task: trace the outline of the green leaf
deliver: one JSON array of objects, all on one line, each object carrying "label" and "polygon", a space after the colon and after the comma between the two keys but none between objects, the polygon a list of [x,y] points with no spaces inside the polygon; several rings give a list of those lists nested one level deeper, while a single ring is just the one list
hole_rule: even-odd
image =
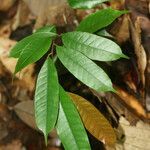
[{"label": "green leaf", "polygon": [[36,39],[40,37],[38,36],[43,36],[43,34],[44,34],[48,35],[45,37],[52,37],[56,35],[56,30],[54,26],[46,26],[44,27],[39,29],[33,34],[23,39],[16,44],[12,49],[10,53],[10,57],[19,58],[20,55],[22,51],[28,48],[28,47],[32,47],[31,48],[34,52],[35,48],[37,51],[37,44]]},{"label": "green leaf", "polygon": [[117,18],[123,14],[127,13],[129,11],[124,11],[114,10],[110,8],[106,9],[104,9],[96,12],[88,16],[82,21],[81,22],[77,28],[77,31],[82,31],[92,33],[97,31],[109,25]]},{"label": "green leaf", "polygon": [[49,57],[45,62],[38,76],[36,88],[35,97],[35,103],[34,101],[35,107],[35,117],[38,128],[44,133],[46,144],[47,142],[47,138],[48,134],[54,127],[55,126],[58,114],[59,100],[59,87],[57,74],[56,69],[51,59]]},{"label": "green leaf", "polygon": [[114,91],[111,81],[105,72],[98,66],[92,61],[84,55],[81,53],[70,48],[60,47],[57,46],[57,53],[58,57],[64,66],[77,78],[85,84],[90,87],[98,91]]},{"label": "green leaf", "polygon": [[15,73],[19,72],[22,69],[28,65],[35,62],[41,58],[49,49],[51,45],[52,41],[52,37],[57,34],[51,32],[51,31],[55,31],[55,28],[53,27],[46,27],[42,29],[40,29],[32,35],[24,39],[17,44],[12,50],[10,54],[11,57],[19,57],[15,70]]},{"label": "green leaf", "polygon": [[99,4],[110,0],[68,0],[70,6],[74,8],[91,8]]},{"label": "green leaf", "polygon": [[58,135],[60,138],[65,149],[66,150],[90,150],[90,147],[87,135],[81,120],[77,110],[70,97],[63,89],[61,86],[59,92],[60,98],[60,102],[59,115],[58,119],[57,126],[56,125]]},{"label": "green leaf", "polygon": [[104,29],[98,31],[97,30],[96,35],[106,37],[113,38],[113,36]]},{"label": "green leaf", "polygon": [[28,65],[35,62],[41,58],[49,49],[50,46],[52,42],[52,39],[46,35],[43,34],[42,37],[39,33],[38,35],[34,36],[34,38],[30,39],[31,41],[23,48],[18,60],[15,70],[15,73],[19,72],[22,69]]},{"label": "green leaf", "polygon": [[37,34],[42,33],[50,35],[52,37],[58,35],[56,34],[56,30],[55,26],[47,26],[43,27],[37,30],[34,34]]},{"label": "green leaf", "polygon": [[32,39],[33,39],[31,34],[30,36],[26,37],[20,41],[11,49],[9,57],[10,55],[10,57],[19,58],[20,54],[29,43],[31,43]]},{"label": "green leaf", "polygon": [[119,57],[128,58],[122,52],[119,46],[114,42],[106,38],[102,37],[92,34],[89,33],[76,31],[77,32],[71,32],[67,33],[62,36],[63,43],[68,49],[72,49],[80,52],[91,59],[101,61],[110,61],[115,60],[121,58]]}]

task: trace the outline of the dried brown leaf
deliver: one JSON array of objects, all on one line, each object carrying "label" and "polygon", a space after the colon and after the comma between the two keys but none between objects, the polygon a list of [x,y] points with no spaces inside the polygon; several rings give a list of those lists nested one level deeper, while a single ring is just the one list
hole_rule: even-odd
[{"label": "dried brown leaf", "polygon": [[66,4],[61,4],[60,6],[60,4],[55,6],[46,7],[46,9],[39,14],[36,22],[35,27],[36,29],[42,26],[48,24],[52,24],[60,27],[67,26],[65,25],[73,26],[74,24],[75,17],[74,10],[71,8]]},{"label": "dried brown leaf", "polygon": [[143,37],[142,39],[143,45],[146,51],[147,57],[147,65],[145,73],[146,83],[145,88],[146,94],[145,98],[146,96],[146,102],[145,102],[147,110],[150,111],[150,43],[149,45],[150,41],[150,27],[149,29],[150,25],[150,19],[146,16],[141,16],[139,17],[142,31],[142,37]]},{"label": "dried brown leaf", "polygon": [[[27,100],[29,101],[24,101],[17,104],[14,108],[14,110],[18,116],[22,121],[33,129],[37,130],[38,131],[39,131],[36,125],[35,121],[34,108],[34,104],[32,100]],[[56,135],[56,130],[54,129],[49,135],[51,138],[56,139],[58,140],[57,133]],[[50,143],[53,145],[56,145],[56,142],[55,144],[53,143],[54,144]],[[52,140],[51,142],[53,142]]]},{"label": "dried brown leaf", "polygon": [[74,20],[75,16],[74,11],[70,6],[66,4],[66,0],[43,0],[42,2],[39,0],[23,0],[28,6],[33,14],[34,14],[37,18],[35,26],[36,29],[41,27],[47,24],[52,24],[57,26],[61,26],[61,27],[66,25],[67,24],[72,25],[74,24]]},{"label": "dried brown leaf", "polygon": [[77,107],[78,110],[84,124],[87,130],[96,138],[102,142],[107,145],[114,145],[116,141],[116,136],[114,131],[110,124],[104,116],[89,102],[85,99],[80,96],[76,95],[77,94],[70,93],[70,95],[73,101]]},{"label": "dried brown leaf", "polygon": [[35,122],[34,114],[34,110],[33,101],[27,100],[29,101],[25,101],[21,102],[14,107],[14,109],[16,113],[23,122],[24,122],[29,126],[34,129],[37,129]]},{"label": "dried brown leaf", "polygon": [[[7,38],[1,38],[0,36],[0,59],[4,66],[13,74],[14,72],[17,61],[16,59],[12,58],[9,57],[10,50],[16,43],[16,41],[11,40]],[[25,68],[20,72],[22,73],[19,73],[15,76],[17,77],[22,81],[24,82],[25,87],[27,87],[29,91],[33,91],[35,84],[35,76],[33,76],[34,72],[34,64],[31,64]]]},{"label": "dried brown leaf", "polygon": [[24,26],[31,23],[31,18],[30,20],[31,16],[30,15],[31,13],[28,6],[27,6],[25,2],[21,0],[22,1],[19,1],[16,14],[15,15],[12,20],[12,25],[11,26],[12,30],[16,30],[19,26]]},{"label": "dried brown leaf", "polygon": [[140,23],[140,19],[138,16],[134,24],[133,23],[130,18],[129,18],[131,33],[132,39],[134,46],[135,52],[137,59],[138,68],[140,73],[141,80],[144,88],[145,86],[145,71],[147,63],[147,59],[145,50],[141,42],[141,30]]},{"label": "dried brown leaf", "polygon": [[130,34],[129,29],[129,25],[128,14],[126,14],[124,15],[117,20],[112,26],[110,30],[110,33],[115,37],[116,41],[120,44],[125,43],[129,38]]}]

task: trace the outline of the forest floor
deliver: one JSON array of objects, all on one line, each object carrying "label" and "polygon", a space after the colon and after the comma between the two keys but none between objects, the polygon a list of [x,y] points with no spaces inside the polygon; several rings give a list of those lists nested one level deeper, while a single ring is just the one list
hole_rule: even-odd
[{"label": "forest floor", "polygon": [[[14,77],[14,71],[17,60],[9,57],[10,49],[19,41],[25,37],[32,34],[34,30],[48,24],[53,24],[57,26],[58,33],[61,33],[74,30],[77,24],[86,16],[96,11],[110,6],[118,10],[126,9],[131,12],[120,17],[111,25],[107,29],[108,32],[103,35],[120,44],[124,54],[128,55],[131,59],[121,59],[117,61],[109,63],[96,63],[99,65],[107,72],[112,80],[117,93],[113,93],[109,92],[105,93],[98,93],[87,87],[76,79],[58,62],[57,66],[59,73],[60,82],[66,90],[80,95],[87,99],[100,110],[110,122],[115,129],[117,137],[116,150],[149,150],[150,146],[150,128],[149,124],[150,120],[150,47],[150,2],[147,0],[113,0],[91,10],[74,10],[64,3],[65,0],[56,0],[55,2],[52,0],[31,0],[1,0],[0,9],[0,150],[62,150],[63,148],[55,130],[50,134],[48,140],[48,145],[46,148],[43,136],[36,127],[34,115],[34,107],[33,103],[35,86],[37,75],[43,63],[44,57],[35,64],[30,65]],[[103,144],[88,133],[91,145],[93,150],[108,149]]]}]

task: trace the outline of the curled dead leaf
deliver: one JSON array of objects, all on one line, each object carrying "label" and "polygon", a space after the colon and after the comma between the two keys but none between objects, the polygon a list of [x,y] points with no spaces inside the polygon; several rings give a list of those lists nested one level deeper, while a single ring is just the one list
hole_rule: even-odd
[{"label": "curled dead leaf", "polygon": [[118,30],[115,36],[118,43],[122,43],[126,42],[129,38],[130,35],[129,30],[129,25],[128,16],[127,18],[128,14],[127,14],[123,16],[121,21],[117,23],[121,24],[119,25],[119,29],[117,26],[116,29],[118,29]]},{"label": "curled dead leaf", "polygon": [[147,62],[147,58],[145,50],[141,42],[141,31],[140,22],[140,18],[138,17],[135,22],[134,25],[130,18],[129,19],[130,26],[132,39],[134,45],[135,55],[136,53],[138,67],[140,74],[141,80],[144,88],[145,86],[145,73]]},{"label": "curled dead leaf", "polygon": [[89,102],[85,99],[80,96],[77,95],[72,93],[69,93],[75,105],[76,105],[83,122],[87,130],[96,138],[105,144],[108,145],[114,146],[114,145],[116,141],[116,136],[114,131],[110,124],[104,116]]},{"label": "curled dead leaf", "polygon": [[6,21],[8,22],[6,22],[2,24],[0,24],[0,37],[7,38],[10,36],[11,32],[11,26],[10,22]]}]

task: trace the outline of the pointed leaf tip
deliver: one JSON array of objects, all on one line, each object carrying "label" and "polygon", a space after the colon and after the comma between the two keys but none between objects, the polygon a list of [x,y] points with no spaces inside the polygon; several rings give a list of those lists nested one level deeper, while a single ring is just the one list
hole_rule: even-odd
[{"label": "pointed leaf tip", "polygon": [[89,142],[87,135],[87,134],[84,127],[77,110],[69,95],[65,92],[63,88],[60,85],[60,101],[59,114],[57,123],[56,127],[58,135],[65,149],[66,150],[91,150]]},{"label": "pointed leaf tip", "polygon": [[72,32],[66,33],[62,35],[63,44],[69,49],[73,49],[74,51],[78,51],[80,52],[89,58],[93,60],[102,61],[111,61],[119,59],[120,57],[124,57],[126,56],[122,53],[121,49],[116,43],[109,39],[102,37],[89,33],[79,31],[76,31]]},{"label": "pointed leaf tip", "polygon": [[46,134],[44,134],[44,139],[46,147],[48,144],[48,135]]},{"label": "pointed leaf tip", "polygon": [[43,132],[45,140],[45,143],[47,143],[47,138],[49,133],[55,126],[57,119],[58,115],[59,99],[59,89],[58,78],[55,66],[50,58],[48,58],[45,62],[41,69],[39,74],[38,77],[36,86],[35,97],[34,105],[35,109],[35,116],[37,127]]},{"label": "pointed leaf tip", "polygon": [[98,109],[94,107],[91,103],[82,97],[78,95],[71,93],[69,93],[71,97],[71,98],[77,107],[78,110],[85,127],[93,136],[102,142],[107,145],[111,145],[111,146],[115,145],[116,140],[116,136],[114,130],[111,126],[109,122]]},{"label": "pointed leaf tip", "polygon": [[90,87],[98,91],[100,90],[103,91],[109,91],[112,87],[112,83],[110,79],[106,73],[97,65],[91,60],[87,57],[81,53],[70,48],[62,47],[58,47],[57,45],[57,49],[56,47],[58,57],[64,66],[77,78],[85,84]]},{"label": "pointed leaf tip", "polygon": [[115,10],[111,8],[106,8],[108,9],[103,9],[96,12],[88,16],[83,20],[82,20],[77,28],[77,31],[81,31],[93,33],[109,25],[116,19],[120,16],[124,14],[128,13],[128,11],[124,10],[123,11]]},{"label": "pointed leaf tip", "polygon": [[126,59],[130,59],[131,58],[126,55],[122,53],[121,57]]}]

